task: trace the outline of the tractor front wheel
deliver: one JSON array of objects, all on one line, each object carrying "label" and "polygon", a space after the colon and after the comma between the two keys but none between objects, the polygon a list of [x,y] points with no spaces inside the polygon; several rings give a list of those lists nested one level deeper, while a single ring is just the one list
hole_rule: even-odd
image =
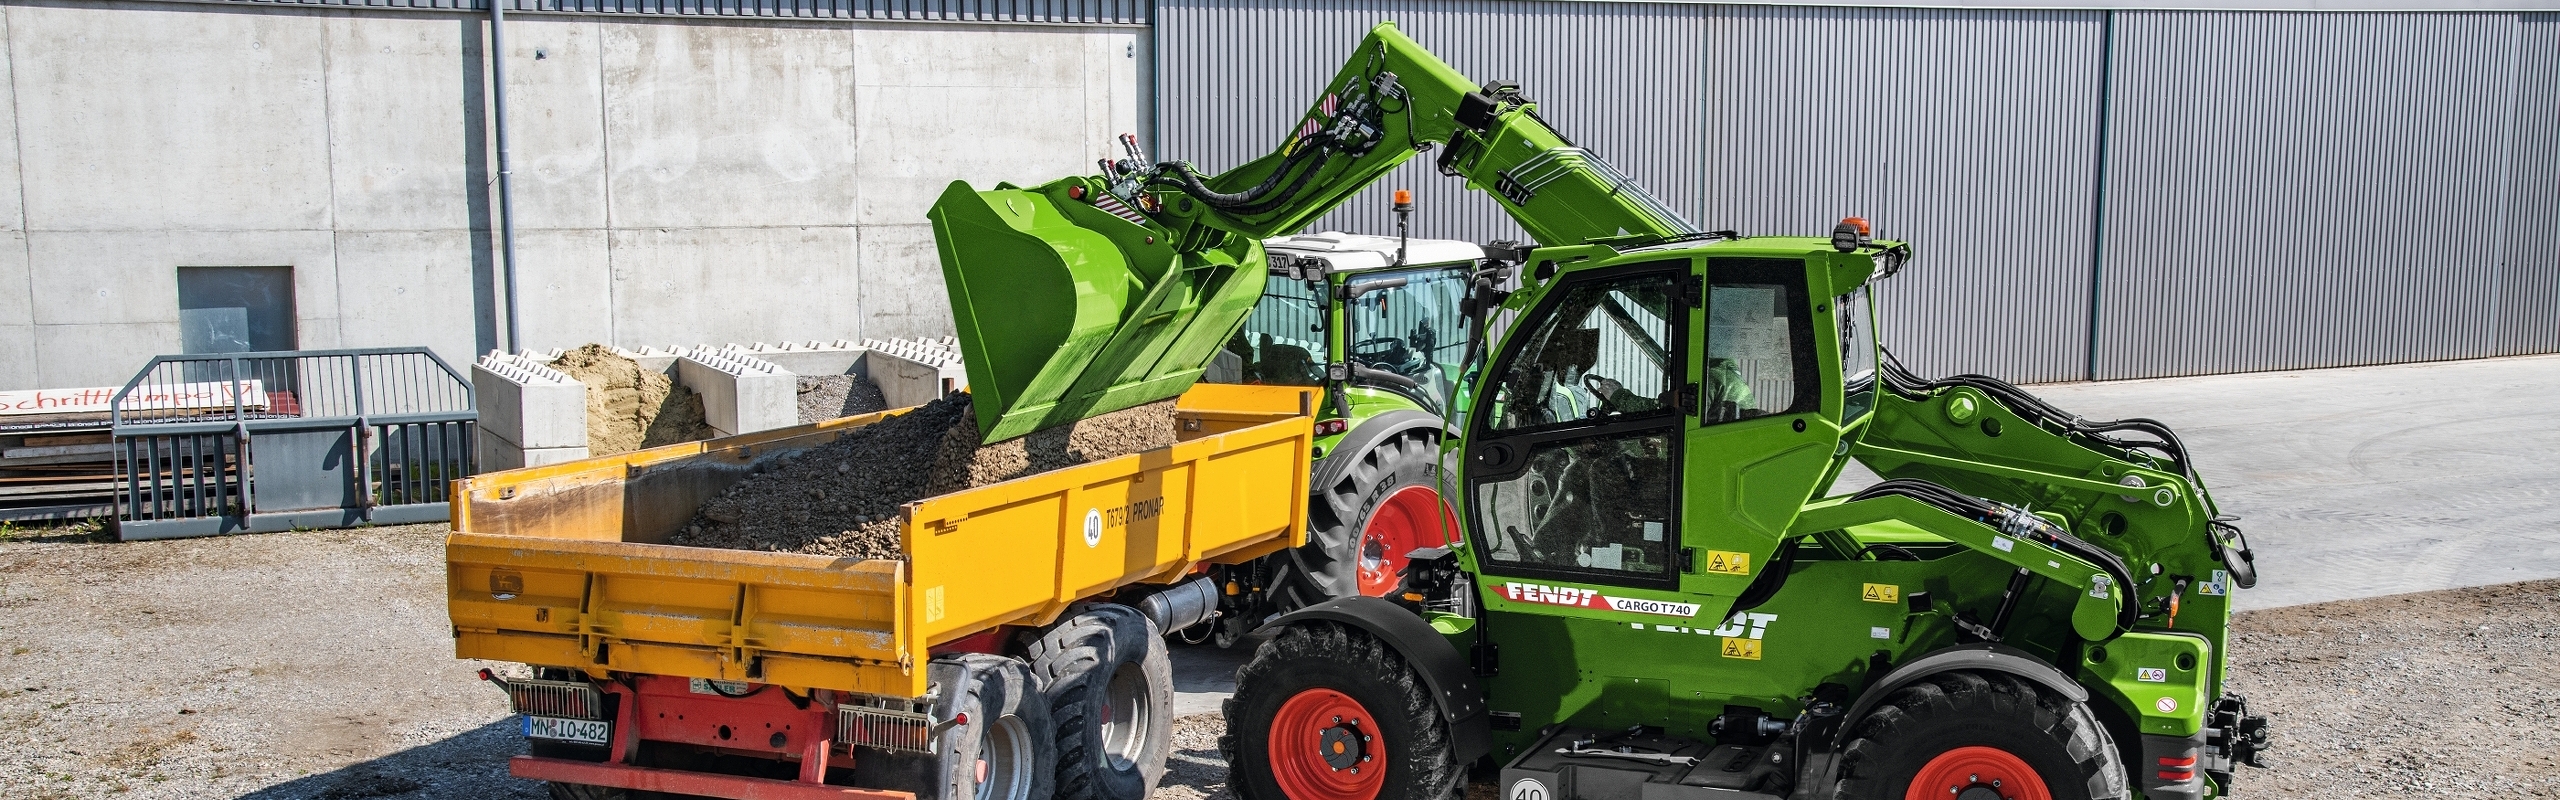
[{"label": "tractor front wheel", "polygon": [[2059,697],[2019,677],[2002,673],[1951,672],[1927,678],[1894,692],[1855,728],[1855,735],[1843,751],[1836,800],[2120,800],[2128,795],[2126,774],[2110,737],[2084,704]]},{"label": "tractor front wheel", "polygon": [[1230,766],[1230,787],[1246,800],[1452,800],[1463,785],[1464,769],[1453,758],[1450,731],[1418,673],[1391,647],[1362,631],[1326,621],[1291,626],[1265,642],[1238,675],[1235,693],[1224,705],[1226,731],[1219,739],[1221,754]]},{"label": "tractor front wheel", "polygon": [[[1308,544],[1286,553],[1287,567],[1275,583],[1285,610],[1350,596],[1385,596],[1397,586],[1408,554],[1414,549],[1448,544],[1456,524],[1437,488],[1441,477],[1440,428],[1424,425],[1395,430],[1361,446],[1356,441],[1365,438],[1358,428],[1341,442],[1354,448],[1329,453],[1319,465],[1309,515]],[[1379,419],[1366,424],[1400,424],[1393,420]]]}]

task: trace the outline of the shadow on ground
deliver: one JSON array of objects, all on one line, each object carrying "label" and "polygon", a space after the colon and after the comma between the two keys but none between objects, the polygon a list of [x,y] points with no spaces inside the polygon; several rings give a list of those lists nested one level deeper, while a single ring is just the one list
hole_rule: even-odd
[{"label": "shadow on ground", "polygon": [[517,718],[509,717],[442,740],[263,789],[242,796],[243,800],[362,800],[366,798],[459,798],[481,799],[522,798],[532,800],[548,797],[540,784],[508,776],[507,758],[523,753],[524,741]]}]

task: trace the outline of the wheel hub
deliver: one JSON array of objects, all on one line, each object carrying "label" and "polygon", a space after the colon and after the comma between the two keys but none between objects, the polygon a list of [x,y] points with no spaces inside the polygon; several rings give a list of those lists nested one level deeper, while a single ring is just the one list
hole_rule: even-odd
[{"label": "wheel hub", "polygon": [[2052,800],[2042,780],[2024,760],[2004,749],[1984,746],[1968,746],[1955,748],[1939,754],[1918,770],[1905,793],[1905,800]]},{"label": "wheel hub", "polygon": [[1363,525],[1357,564],[1359,591],[1366,596],[1383,596],[1396,587],[1410,552],[1419,548],[1446,545],[1454,524],[1436,490],[1429,486],[1413,485],[1396,490],[1376,507]]},{"label": "wheel hub", "polygon": [[1361,763],[1364,753],[1357,730],[1347,725],[1324,728],[1319,735],[1317,745],[1320,757],[1332,770],[1356,769]]},{"label": "wheel hub", "polygon": [[1268,750],[1273,777],[1285,795],[1293,800],[1375,800],[1384,784],[1386,742],[1378,737],[1375,718],[1356,699],[1333,689],[1310,686],[1285,700],[1272,718],[1268,732]]}]

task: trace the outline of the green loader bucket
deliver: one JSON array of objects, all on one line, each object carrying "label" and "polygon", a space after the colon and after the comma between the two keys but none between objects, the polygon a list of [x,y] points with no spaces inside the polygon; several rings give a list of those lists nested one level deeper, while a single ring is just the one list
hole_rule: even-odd
[{"label": "green loader bucket", "polygon": [[1189,389],[1259,299],[1264,269],[1259,243],[1235,237],[1236,245],[1197,253],[1176,253],[1164,229],[1133,221],[1069,197],[1068,186],[1086,186],[1078,195],[1092,197],[1099,187],[1073,177],[1031,190],[1000,183],[994,190],[978,191],[961,181],[950,185],[930,211],[983,444],[1175,396]]}]

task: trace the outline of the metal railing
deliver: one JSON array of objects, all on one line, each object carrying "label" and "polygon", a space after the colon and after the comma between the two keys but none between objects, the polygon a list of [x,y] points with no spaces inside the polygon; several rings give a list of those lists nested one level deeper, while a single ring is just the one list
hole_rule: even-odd
[{"label": "metal railing", "polygon": [[471,389],[461,375],[424,347],[158,356],[116,394],[111,411],[117,458],[119,534],[130,539],[444,520],[450,481],[472,473],[477,416]]}]

